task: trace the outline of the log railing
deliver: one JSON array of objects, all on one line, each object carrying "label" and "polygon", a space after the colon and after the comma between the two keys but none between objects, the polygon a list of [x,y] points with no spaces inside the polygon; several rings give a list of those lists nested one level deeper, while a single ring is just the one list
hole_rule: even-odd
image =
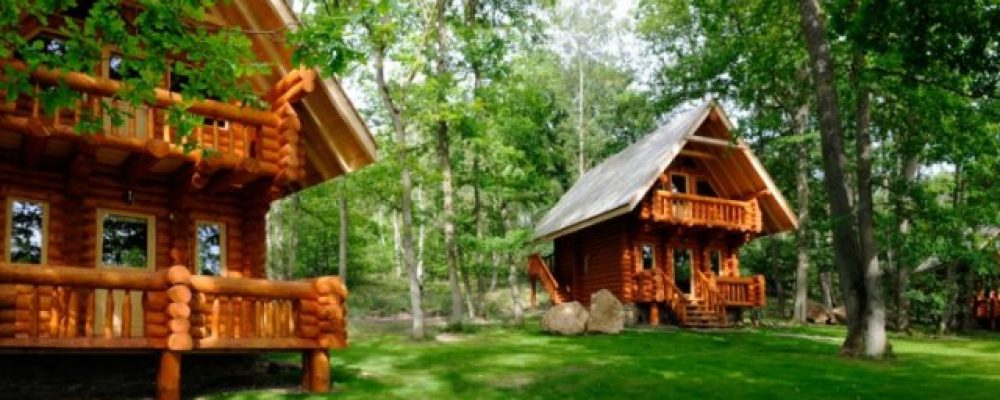
[{"label": "log railing", "polygon": [[632,299],[635,302],[666,303],[674,313],[681,324],[686,323],[686,307],[687,301],[683,294],[673,281],[661,270],[657,269],[653,269],[648,271],[641,271],[633,274]]},{"label": "log railing", "polygon": [[[180,94],[156,88],[151,103],[136,107],[115,99],[114,95],[123,90],[121,82],[80,73],[45,69],[40,67],[29,74],[34,84],[32,93],[24,94],[13,103],[0,103],[0,127],[38,136],[55,135],[78,138],[77,127],[88,115],[101,126],[100,132],[88,132],[87,139],[104,145],[152,152],[158,158],[170,153],[190,157],[199,157],[200,152],[185,152],[185,147],[203,148],[221,157],[221,163],[238,164],[253,159],[253,168],[276,171],[280,156],[278,129],[281,125],[281,119],[271,111],[262,111],[211,100],[192,102],[185,101]],[[39,100],[42,90],[61,84],[83,94],[82,100],[69,107],[58,108],[46,114]],[[182,137],[167,121],[167,107],[184,106],[189,113],[206,118],[204,123],[196,126],[191,135]],[[11,67],[18,70],[27,69],[21,61],[0,61],[0,67]]]},{"label": "log railing", "polygon": [[536,253],[529,256],[527,270],[528,276],[532,283],[532,303],[534,306],[534,286],[536,281],[541,280],[544,288],[548,293],[553,304],[558,305],[565,301],[564,296],[560,289],[558,282],[552,274],[545,262],[539,254]]},{"label": "log railing", "polygon": [[760,232],[762,228],[761,214],[756,199],[743,201],[715,198],[658,190],[646,204],[644,215],[654,221],[693,226],[715,227],[749,232]]},{"label": "log railing", "polygon": [[693,271],[693,292],[696,297],[701,300],[701,307],[717,315],[724,317],[726,304],[724,299],[720,293],[710,272],[706,273],[695,268]]},{"label": "log railing", "polygon": [[182,351],[205,349],[308,349],[342,347],[346,344],[345,309],[346,290],[338,278],[326,277],[303,281],[283,282],[253,279],[191,276],[187,268],[178,266],[156,272],[90,269],[70,267],[16,265],[0,262],[0,347],[119,348],[146,348]]},{"label": "log railing", "polygon": [[742,307],[763,307],[766,301],[764,275],[755,275],[742,277],[720,276],[715,278],[717,287],[724,301],[727,306]]}]

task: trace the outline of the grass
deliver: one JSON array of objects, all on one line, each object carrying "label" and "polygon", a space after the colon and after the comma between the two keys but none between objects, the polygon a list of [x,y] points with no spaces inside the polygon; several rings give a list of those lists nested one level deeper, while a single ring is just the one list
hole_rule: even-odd
[{"label": "grass", "polygon": [[[220,394],[219,399],[318,398],[352,399],[489,399],[616,398],[633,399],[692,398],[708,399],[852,399],[937,398],[996,399],[1000,391],[1000,335],[983,335],[971,338],[892,337],[898,360],[881,362],[846,360],[836,355],[843,328],[809,327],[756,330],[697,332],[672,329],[634,330],[613,336],[554,337],[540,333],[536,324],[523,329],[489,327],[470,333],[449,336],[449,340],[415,342],[396,333],[355,332],[349,349],[332,353],[334,392],[323,396],[291,392],[260,391]],[[289,375],[290,386],[299,376]]]}]

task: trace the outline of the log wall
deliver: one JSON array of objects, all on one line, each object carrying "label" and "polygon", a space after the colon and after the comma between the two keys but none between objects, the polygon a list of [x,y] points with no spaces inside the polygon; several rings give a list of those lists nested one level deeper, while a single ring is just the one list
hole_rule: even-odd
[{"label": "log wall", "polygon": [[[169,176],[153,176],[136,185],[124,186],[121,169],[100,164],[91,159],[65,167],[50,165],[32,169],[24,168],[11,153],[0,153],[0,239],[0,260],[7,260],[9,248],[6,237],[9,221],[8,199],[14,198],[39,201],[48,205],[45,264],[95,268],[99,262],[98,213],[102,210],[150,215],[155,219],[154,252],[149,255],[154,270],[165,270],[173,265],[183,265],[194,271],[195,221],[210,221],[224,224],[226,232],[225,254],[226,276],[264,278],[265,236],[265,217],[268,203],[262,191],[258,197],[243,193],[210,193],[184,191],[188,182]],[[15,337],[15,319],[5,317],[15,315],[17,302],[26,304],[34,293],[29,285],[0,285],[0,337]],[[38,293],[41,303],[53,302],[51,291],[45,290]],[[89,290],[81,290],[77,295],[83,298],[90,295]],[[132,203],[126,202],[126,192],[132,190]],[[87,311],[80,308],[80,316]]]}]

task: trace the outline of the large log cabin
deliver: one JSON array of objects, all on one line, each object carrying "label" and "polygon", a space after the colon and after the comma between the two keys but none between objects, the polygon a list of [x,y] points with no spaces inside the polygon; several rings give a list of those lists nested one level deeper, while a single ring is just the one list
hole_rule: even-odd
[{"label": "large log cabin", "polygon": [[[315,71],[291,65],[291,50],[280,35],[249,35],[255,55],[271,69],[249,82],[270,107],[262,111],[216,101],[195,102],[188,111],[205,118],[205,125],[195,128],[194,138],[203,151],[185,149],[166,120],[165,108],[183,101],[165,84],[153,101],[139,107],[127,106],[129,113],[123,124],[111,124],[106,117],[101,131],[78,135],[73,128],[84,106],[103,113],[99,99],[112,97],[119,89],[110,48],[100,72],[87,74],[40,68],[30,73],[36,92],[0,106],[0,258],[0,351],[159,352],[158,398],[179,398],[181,354],[196,352],[302,351],[305,390],[326,391],[329,385],[328,350],[345,346],[345,287],[335,276],[296,281],[268,281],[265,271],[265,217],[271,201],[373,163],[376,151],[371,135],[337,81],[318,78]],[[212,7],[204,23],[219,26],[236,26],[248,32],[283,32],[297,23],[290,9],[280,0],[229,0]],[[85,94],[79,105],[49,113],[41,112],[37,92],[58,83]],[[29,15],[22,19],[22,33],[27,37],[58,48],[58,36]],[[5,67],[26,68],[19,60],[0,60]]]},{"label": "large log cabin", "polygon": [[740,247],[756,237],[794,229],[798,222],[775,184],[745,143],[731,136],[732,123],[713,100],[674,115],[670,122],[584,174],[536,226],[535,235],[539,241],[553,241],[554,253],[547,257],[532,255],[528,261],[528,274],[532,281],[532,302],[534,306],[536,282],[540,280],[554,304],[575,300],[588,305],[592,293],[606,288],[624,303],[635,304],[650,324],[657,325],[664,314],[683,327],[728,327],[743,310],[765,305],[765,281],[763,276],[742,276],[738,255]]}]

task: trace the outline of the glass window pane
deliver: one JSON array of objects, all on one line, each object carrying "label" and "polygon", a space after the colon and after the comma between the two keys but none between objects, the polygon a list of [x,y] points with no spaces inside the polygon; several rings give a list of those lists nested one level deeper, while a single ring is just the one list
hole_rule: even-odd
[{"label": "glass window pane", "polygon": [[198,223],[196,231],[197,236],[198,264],[198,273],[202,275],[218,276],[222,275],[222,229],[221,225],[212,223]]},{"label": "glass window pane", "polygon": [[671,175],[671,191],[675,193],[687,193],[688,191],[687,184],[687,180],[686,176],[682,175]]},{"label": "glass window pane", "polygon": [[146,268],[148,264],[149,220],[141,217],[135,217],[112,214],[105,214],[102,223],[103,228],[102,247],[102,260],[105,265],[114,266],[123,266],[139,268]]},{"label": "glass window pane", "polygon": [[42,260],[43,226],[44,206],[41,202],[21,201],[11,201],[10,219],[11,223],[10,248],[10,261],[16,263],[40,264]]},{"label": "glass window pane", "polygon": [[648,244],[642,244],[642,257],[643,269],[651,269],[655,266],[653,245]]}]

